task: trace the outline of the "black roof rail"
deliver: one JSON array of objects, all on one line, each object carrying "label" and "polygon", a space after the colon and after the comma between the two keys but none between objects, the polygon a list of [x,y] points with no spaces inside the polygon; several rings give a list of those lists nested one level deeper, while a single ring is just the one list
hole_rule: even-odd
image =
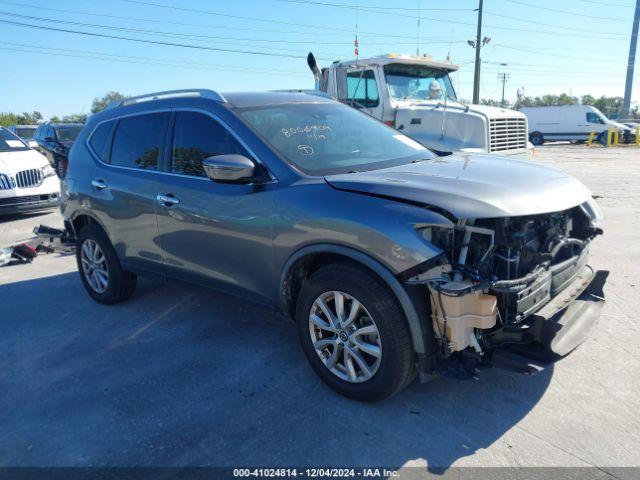
[{"label": "black roof rail", "polygon": [[172,98],[178,98],[182,97],[186,98],[191,97],[200,97],[210,99],[218,102],[225,103],[226,99],[219,93],[215,91],[206,89],[182,89],[151,93],[133,97],[128,97],[119,101],[111,102],[107,107],[107,109],[150,101]]}]

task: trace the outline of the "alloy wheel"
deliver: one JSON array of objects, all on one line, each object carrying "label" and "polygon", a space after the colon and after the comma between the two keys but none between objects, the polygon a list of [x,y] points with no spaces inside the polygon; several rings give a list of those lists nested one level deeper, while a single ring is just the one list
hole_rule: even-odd
[{"label": "alloy wheel", "polygon": [[357,299],[350,295],[339,291],[330,291],[322,294],[313,303],[309,316],[309,330],[313,346],[317,354],[327,369],[343,380],[353,383],[365,382],[373,377],[379,368],[382,356],[382,346],[379,331],[372,317],[364,306]]},{"label": "alloy wheel", "polygon": [[106,259],[105,255],[97,243],[93,239],[88,239],[82,244],[80,257],[84,276],[92,290],[99,294],[105,293],[109,280],[109,276]]}]

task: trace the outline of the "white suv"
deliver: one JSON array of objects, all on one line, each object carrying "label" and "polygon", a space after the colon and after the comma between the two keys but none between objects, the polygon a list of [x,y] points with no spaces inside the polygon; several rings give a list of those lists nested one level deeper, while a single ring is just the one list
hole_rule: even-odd
[{"label": "white suv", "polygon": [[4,214],[43,210],[59,205],[60,199],[60,182],[46,157],[31,148],[15,134],[0,126],[0,215]]}]

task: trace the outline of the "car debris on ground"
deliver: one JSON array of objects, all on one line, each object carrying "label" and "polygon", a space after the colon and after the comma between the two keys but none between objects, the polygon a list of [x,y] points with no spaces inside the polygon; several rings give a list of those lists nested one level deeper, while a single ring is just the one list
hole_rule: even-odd
[{"label": "car debris on ground", "polygon": [[0,249],[0,267],[10,265],[25,263],[30,263],[37,257],[39,253],[55,253],[70,254],[75,253],[75,238],[68,231],[42,225],[40,225],[34,228],[33,232],[35,236],[31,239]]}]

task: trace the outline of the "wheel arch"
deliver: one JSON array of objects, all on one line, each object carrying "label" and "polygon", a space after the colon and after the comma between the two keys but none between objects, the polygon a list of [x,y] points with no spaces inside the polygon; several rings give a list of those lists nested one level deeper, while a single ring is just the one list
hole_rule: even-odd
[{"label": "wheel arch", "polygon": [[332,262],[343,261],[348,261],[356,264],[371,272],[381,279],[394,295],[406,318],[411,334],[414,351],[418,354],[425,354],[425,347],[423,327],[416,309],[408,293],[393,273],[385,266],[377,260],[365,253],[349,247],[333,244],[314,244],[302,248],[289,257],[282,270],[279,283],[279,306],[282,312],[293,317],[296,301],[303,280],[317,269]]},{"label": "wheel arch", "polygon": [[72,228],[76,237],[80,230],[86,225],[92,223],[97,225],[104,231],[107,236],[109,236],[107,230],[100,220],[96,217],[88,212],[83,211],[77,213],[71,218],[68,221]]}]

